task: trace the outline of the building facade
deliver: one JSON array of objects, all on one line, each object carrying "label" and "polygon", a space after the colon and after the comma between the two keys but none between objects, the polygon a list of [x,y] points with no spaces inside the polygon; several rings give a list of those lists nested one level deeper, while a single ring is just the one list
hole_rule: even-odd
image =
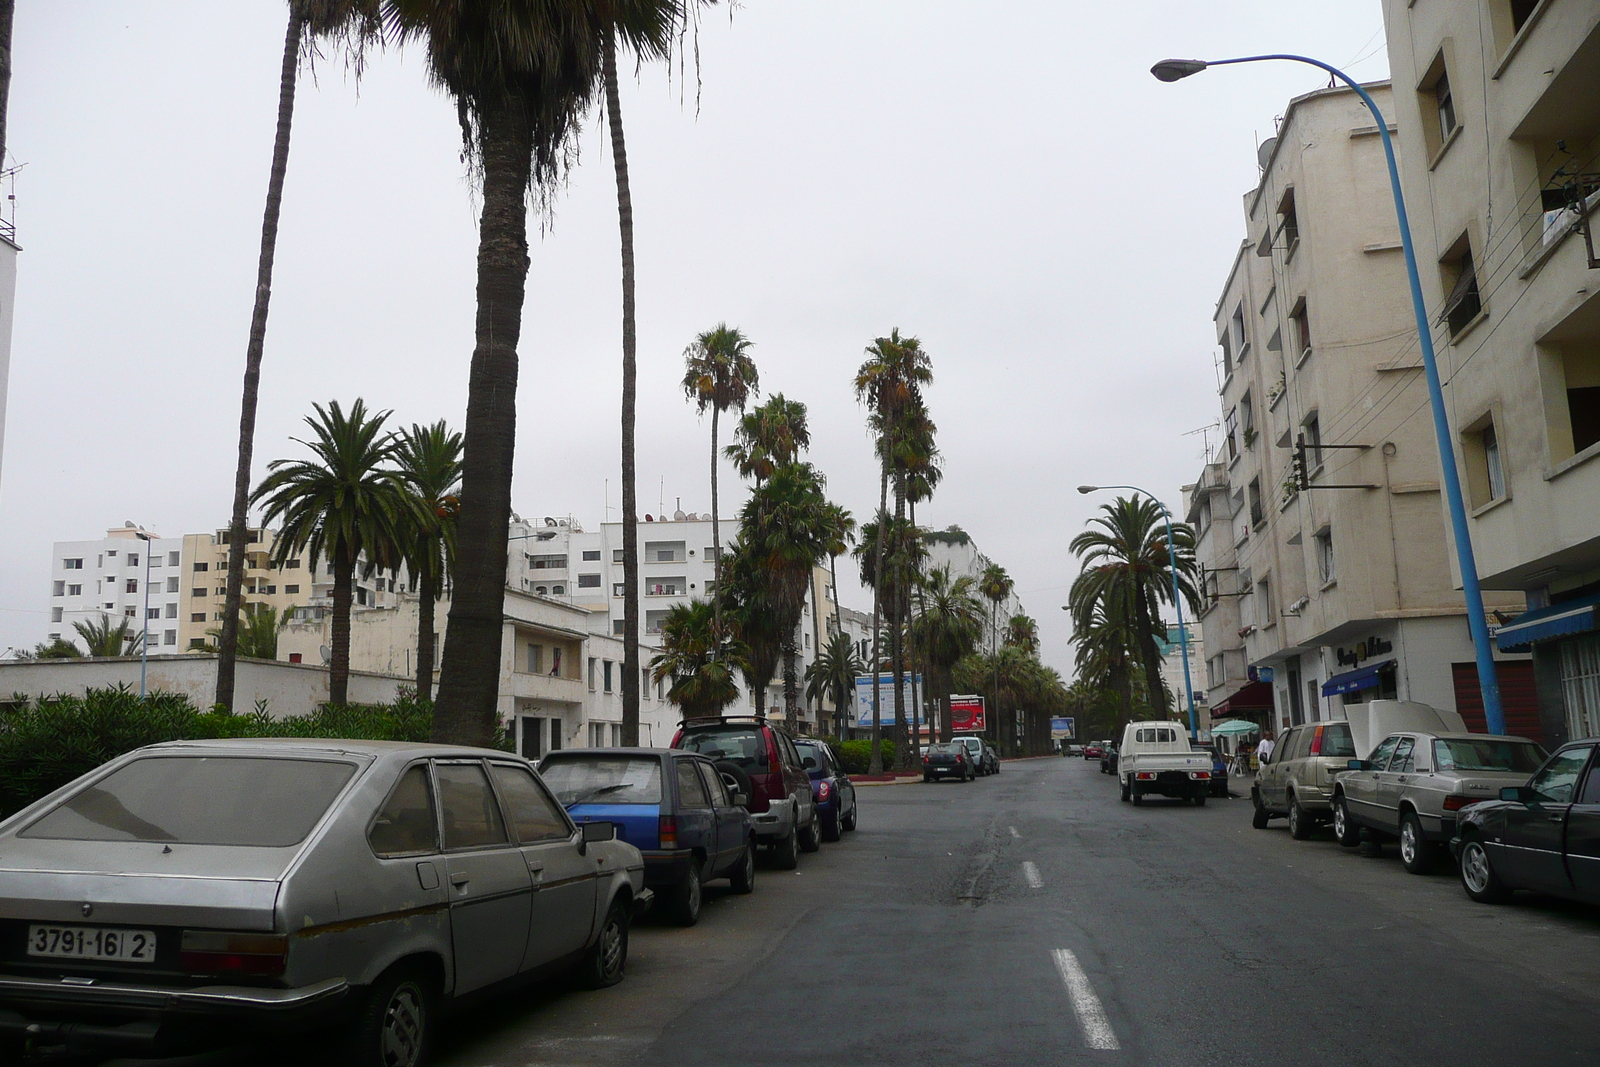
[{"label": "building facade", "polygon": [[[1343,704],[1387,696],[1453,709],[1478,699],[1464,600],[1451,580],[1436,451],[1381,142],[1370,113],[1353,91],[1336,87],[1291,99],[1275,137],[1261,145],[1259,185],[1244,196],[1246,233],[1215,309],[1221,405],[1221,442],[1186,495],[1204,575],[1201,619],[1207,691],[1217,718],[1249,718],[1275,727],[1341,716]],[[1388,83],[1366,86],[1386,113],[1393,106]],[[1513,613],[1522,606],[1516,593],[1500,593],[1490,606]]]},{"label": "building facade", "polygon": [[[1515,673],[1501,681],[1511,727],[1514,701],[1535,693],[1545,743],[1600,734],[1600,305],[1600,241],[1593,230],[1600,203],[1600,5],[1590,0],[1480,0],[1452,3],[1384,2],[1405,191],[1433,333],[1480,579],[1485,589],[1525,597],[1528,613],[1500,612],[1499,649],[1533,652],[1531,681]],[[1481,719],[1481,709],[1467,707],[1462,714]]]},{"label": "building facade", "polygon": [[182,612],[184,583],[183,538],[162,538],[130,523],[122,527],[108,529],[100,540],[56,542],[52,550],[47,641],[61,639],[85,646],[74,625],[115,626],[125,619],[132,634],[149,633],[150,653],[177,652],[184,648]]}]

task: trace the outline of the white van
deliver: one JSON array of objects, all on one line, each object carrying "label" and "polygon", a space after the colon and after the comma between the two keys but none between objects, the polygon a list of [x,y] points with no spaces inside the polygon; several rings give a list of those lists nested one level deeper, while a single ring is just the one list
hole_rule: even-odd
[{"label": "white van", "polygon": [[1194,751],[1184,725],[1173,721],[1159,720],[1130,723],[1126,726],[1119,749],[1118,772],[1122,800],[1141,805],[1143,796],[1153,794],[1192,801],[1195,805],[1204,805],[1210,788],[1212,761],[1210,753]]}]

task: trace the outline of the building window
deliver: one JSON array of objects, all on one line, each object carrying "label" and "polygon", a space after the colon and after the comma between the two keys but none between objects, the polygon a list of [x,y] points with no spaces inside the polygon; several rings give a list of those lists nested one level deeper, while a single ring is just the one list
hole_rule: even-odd
[{"label": "building window", "polygon": [[174,646],[177,644],[177,640],[178,634],[176,630],[167,630],[163,632],[162,644]]},{"label": "building window", "polygon": [[1433,94],[1441,140],[1449,137],[1457,127],[1456,113],[1447,72],[1442,72],[1433,88]]},{"label": "building window", "polygon": [[298,569],[301,565],[301,561],[298,559],[288,559],[283,565],[283,569]]},{"label": "building window", "polygon": [[1252,447],[1257,433],[1254,423],[1253,401],[1248,391],[1241,398],[1238,406],[1239,420],[1242,433],[1242,439],[1246,447]]},{"label": "building window", "polygon": [[719,560],[719,554],[716,546],[706,546],[703,551],[703,559],[710,562],[715,562]]},{"label": "building window", "polygon": [[74,570],[79,570],[83,569],[83,558],[67,558],[62,561],[63,565],[63,569]]},{"label": "building window", "polygon": [[1236,360],[1242,360],[1247,353],[1248,345],[1245,330],[1244,306],[1242,302],[1236,307],[1231,320],[1231,330]]},{"label": "building window", "polygon": [[650,563],[669,562],[685,562],[685,542],[646,542],[645,547],[645,561]]},{"label": "building window", "polygon": [[1473,259],[1467,238],[1464,234],[1457,242],[1455,254],[1441,263],[1441,271],[1445,282],[1450,288],[1439,318],[1440,322],[1447,324],[1452,338],[1457,336],[1478,317],[1482,310],[1481,297]]},{"label": "building window", "polygon": [[1273,607],[1270,578],[1262,578],[1255,586],[1256,597],[1255,612],[1258,626],[1266,626],[1274,623]]},{"label": "building window", "polygon": [[69,584],[67,587],[67,595],[76,597],[82,595],[83,591],[83,584]]},{"label": "building window", "polygon": [[529,566],[533,569],[567,569],[567,555],[546,555],[538,556],[528,555]]},{"label": "building window", "polygon": [[202,637],[190,638],[188,647],[192,650],[204,650],[206,646],[206,639]]},{"label": "building window", "polygon": [[180,579],[177,577],[169,577],[166,581],[166,592],[171,593],[178,593],[180,590]]},{"label": "building window", "polygon": [[603,577],[599,574],[579,574],[577,584],[580,589],[590,588],[597,589],[601,587]]},{"label": "building window", "polygon": [[226,587],[217,587],[214,595],[220,597],[226,597]]},{"label": "building window", "polygon": [[146,609],[145,619],[159,619],[161,616],[161,609],[158,607],[152,607]]},{"label": "building window", "polygon": [[1214,688],[1222,684],[1225,680],[1224,659],[1223,655],[1219,654],[1208,658],[1206,662],[1208,688]]},{"label": "building window", "polygon": [[640,692],[643,700],[650,700],[651,686],[650,670],[647,666],[641,669],[641,685]]},{"label": "building window", "polygon": [[286,595],[294,595],[300,593],[300,586],[297,584],[289,584],[284,586],[284,591]]},{"label": "building window", "polygon": [[164,617],[170,619],[176,619],[178,616],[178,606],[176,602],[172,602],[164,605]]},{"label": "building window", "polygon": [[1296,303],[1290,317],[1291,321],[1291,341],[1296,355],[1297,363],[1304,360],[1311,352],[1313,345],[1311,329],[1309,323],[1309,314],[1306,299],[1302,296]]},{"label": "building window", "polygon": [[60,607],[53,607],[51,610],[51,623],[59,623],[63,621],[64,608]]},{"label": "building window", "polygon": [[1485,462],[1485,472],[1490,500],[1497,500],[1505,496],[1505,485],[1500,451],[1495,426],[1491,423],[1480,433]]},{"label": "building window", "polygon": [[1561,421],[1560,414],[1565,414],[1570,427],[1571,447],[1568,451],[1558,432],[1551,437],[1551,461],[1559,462],[1600,442],[1600,343],[1592,339],[1581,344],[1563,345],[1561,355],[1561,387],[1555,395],[1551,423],[1559,428]]},{"label": "building window", "polygon": [[1248,485],[1248,500],[1250,520],[1253,527],[1261,525],[1265,520],[1259,477],[1251,479]]},{"label": "building window", "polygon": [[548,593],[548,588],[543,585],[538,585],[533,590],[536,594],[545,595]]},{"label": "building window", "polygon": [[587,684],[588,690],[592,692],[596,690],[597,664],[597,658],[593,657],[588,657]]},{"label": "building window", "polygon": [[1230,462],[1238,457],[1239,451],[1239,429],[1237,408],[1228,410],[1225,421],[1227,450]]},{"label": "building window", "polygon": [[207,615],[205,612],[200,612],[196,613],[191,613],[189,617],[192,623],[202,623],[206,621]]},{"label": "building window", "polygon": [[586,562],[598,562],[601,558],[601,551],[597,550],[582,550],[581,559]]},{"label": "building window", "polygon": [[206,588],[191,588],[191,598],[202,598],[206,596],[208,592]]},{"label": "building window", "polygon": [[1425,143],[1430,159],[1438,156],[1459,126],[1458,117],[1443,49],[1432,60],[1418,86],[1419,106],[1421,111]]},{"label": "building window", "polygon": [[645,583],[645,593],[649,596],[682,596],[686,591],[686,580],[681,577],[673,577],[669,578],[657,578],[647,579]]},{"label": "building window", "polygon": [[168,553],[168,565],[173,566],[178,566],[180,563],[181,554],[177,551],[172,551]]},{"label": "building window", "polygon": [[1591,737],[1600,734],[1600,635],[1590,635],[1560,643],[1560,675],[1567,715],[1568,736],[1572,738]]},{"label": "building window", "polygon": [[138,581],[135,579],[127,579],[125,590],[128,593],[138,593]]},{"label": "building window", "polygon": [[289,662],[292,664],[299,664],[303,662],[303,657],[302,653],[296,653],[289,653]]},{"label": "building window", "polygon": [[565,586],[561,584],[556,584],[551,586],[552,595],[560,596],[565,594]]},{"label": "building window", "polygon": [[127,566],[134,567],[138,567],[140,560],[140,556],[136,553],[128,553],[125,558]]},{"label": "building window", "polygon": [[163,566],[163,558],[160,553],[150,552],[149,566],[154,568]]},{"label": "building window", "polygon": [[613,588],[613,597],[623,597],[625,594],[625,587],[624,583],[614,583]]},{"label": "building window", "polygon": [[590,747],[604,747],[605,743],[605,730],[606,724],[598,722],[590,722],[588,725],[588,743]]},{"label": "building window", "polygon": [[119,551],[114,549],[105,551],[105,557],[108,559],[116,559]]},{"label": "building window", "polygon": [[527,672],[534,674],[542,673],[543,651],[542,646],[530,643],[527,647],[526,654]]},{"label": "building window", "polygon": [[1218,344],[1222,351],[1222,366],[1224,377],[1230,376],[1232,372],[1232,347],[1229,333],[1225,331],[1218,337]]},{"label": "building window", "polygon": [[1286,259],[1292,256],[1300,238],[1294,189],[1290,188],[1285,192],[1278,207],[1280,222],[1279,232],[1281,244],[1286,250]]},{"label": "building window", "polygon": [[623,563],[623,549],[613,549],[612,558],[613,563]]},{"label": "building window", "polygon": [[1307,478],[1314,471],[1321,468],[1323,464],[1322,440],[1320,430],[1320,419],[1314,411],[1303,423],[1303,438],[1305,446],[1305,461]]},{"label": "building window", "polygon": [[665,611],[648,611],[645,615],[645,629],[647,634],[652,635],[660,634],[667,612]]},{"label": "building window", "polygon": [[207,572],[209,568],[209,564],[206,562],[196,562],[193,566],[194,572],[198,573]]},{"label": "building window", "polygon": [[65,595],[66,583],[63,581],[54,581],[52,585],[52,595],[58,597]]},{"label": "building window", "polygon": [[607,660],[603,660],[603,672],[604,692],[609,693],[613,692],[613,661]]},{"label": "building window", "polygon": [[1325,528],[1314,536],[1319,577],[1324,584],[1333,581],[1336,576],[1334,550],[1331,529]]},{"label": "building window", "polygon": [[615,619],[612,624],[613,626],[613,634],[619,636],[624,635],[625,631],[626,623],[624,619]]}]

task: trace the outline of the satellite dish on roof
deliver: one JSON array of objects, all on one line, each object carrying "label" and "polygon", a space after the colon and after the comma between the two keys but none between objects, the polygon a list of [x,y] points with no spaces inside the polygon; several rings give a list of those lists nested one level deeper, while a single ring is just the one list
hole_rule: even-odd
[{"label": "satellite dish on roof", "polygon": [[1258,166],[1264,171],[1269,163],[1278,141],[1277,137],[1269,137],[1258,146],[1257,151]]},{"label": "satellite dish on roof", "polygon": [[545,526],[553,528],[557,526],[556,520],[553,517],[546,516],[544,520]]},{"label": "satellite dish on roof", "polygon": [[319,654],[324,663],[328,663],[331,659],[331,649],[326,645],[319,645]]}]

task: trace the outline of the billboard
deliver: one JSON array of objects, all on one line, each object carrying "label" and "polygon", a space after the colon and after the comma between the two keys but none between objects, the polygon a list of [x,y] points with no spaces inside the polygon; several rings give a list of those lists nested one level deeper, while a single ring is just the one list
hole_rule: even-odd
[{"label": "billboard", "polygon": [[1075,739],[1075,719],[1071,717],[1052,717],[1051,722],[1051,736],[1053,740],[1070,740]]},{"label": "billboard", "polygon": [[[873,679],[869,676],[857,676],[856,681],[856,726],[871,728],[873,715],[872,703],[873,691]],[[880,698],[882,703],[879,720],[881,726],[895,722],[895,702],[894,679],[891,672],[879,675]],[[906,722],[911,723],[916,710],[912,705],[912,688],[913,676],[908,672],[905,676],[904,693]],[[915,678],[918,694],[922,696],[922,677],[918,674]]]},{"label": "billboard", "polygon": [[958,732],[976,733],[986,730],[984,699],[981,695],[962,695],[952,694],[949,698],[949,704],[953,731]]}]

